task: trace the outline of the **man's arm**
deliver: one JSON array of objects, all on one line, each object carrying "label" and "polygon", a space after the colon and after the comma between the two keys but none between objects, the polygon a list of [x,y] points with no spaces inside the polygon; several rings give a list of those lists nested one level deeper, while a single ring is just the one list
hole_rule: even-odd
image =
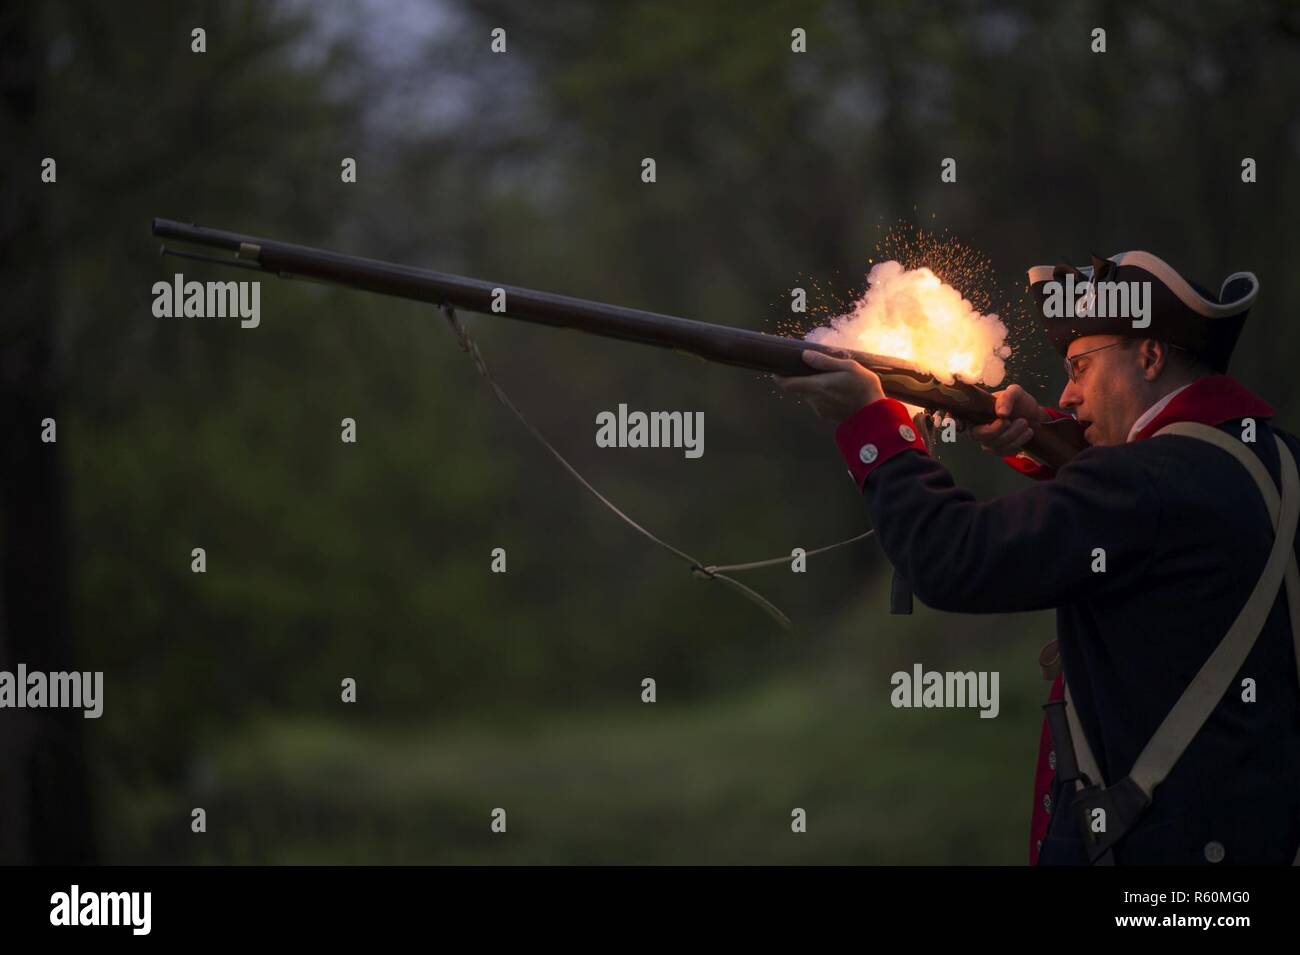
[{"label": "man's arm", "polygon": [[[1139,454],[1130,448],[1089,448],[1077,456],[1050,480],[990,502],[977,502],[969,492],[956,486],[947,470],[931,458],[913,428],[904,405],[884,397],[878,377],[857,363],[808,351],[804,359],[821,374],[777,380],[786,393],[806,400],[820,415],[841,422],[835,436],[851,475],[864,492],[879,540],[889,559],[925,603],[938,609],[972,612],[1005,612],[1049,608],[1130,584],[1144,573],[1157,541],[1159,498]],[[1024,427],[1013,421],[1017,432],[1009,440],[1027,440]]]},{"label": "man's arm", "polygon": [[841,423],[835,439],[864,494],[878,538],[887,556],[924,603],[937,609],[970,612],[1009,612],[1053,607],[1124,585],[1143,573],[1155,545],[1159,510],[1157,493],[1142,463],[1120,448],[1088,448],[1056,474],[1055,478],[988,502],[977,502],[969,492],[956,486],[948,470],[915,444],[898,440],[909,418],[903,405],[884,398],[864,407]]}]

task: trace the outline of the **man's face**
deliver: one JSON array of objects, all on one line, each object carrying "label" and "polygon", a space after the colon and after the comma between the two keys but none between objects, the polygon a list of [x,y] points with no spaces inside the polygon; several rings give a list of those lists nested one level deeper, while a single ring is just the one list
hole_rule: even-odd
[{"label": "man's face", "polygon": [[1073,412],[1085,430],[1085,439],[1093,446],[1117,445],[1127,442],[1129,430],[1149,405],[1141,346],[1116,335],[1082,336],[1072,342],[1067,351],[1067,358],[1082,356],[1076,363],[1076,381],[1068,381],[1059,399],[1060,408]]}]

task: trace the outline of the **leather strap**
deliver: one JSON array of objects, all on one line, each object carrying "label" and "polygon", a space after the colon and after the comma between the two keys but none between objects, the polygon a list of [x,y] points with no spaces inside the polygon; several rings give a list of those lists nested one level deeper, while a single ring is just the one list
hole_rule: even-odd
[{"label": "leather strap", "polygon": [[1090,784],[1105,786],[1105,779],[1086,738],[1076,712],[1068,682],[1063,682],[1065,706],[1065,710],[1071,738],[1075,745],[1075,760],[1082,777],[1075,788],[1081,789]]},{"label": "leather strap", "polygon": [[[1294,459],[1285,443],[1275,436],[1281,461],[1281,498],[1261,460],[1241,443],[1215,427],[1192,422],[1176,422],[1163,428],[1154,435],[1173,434],[1204,440],[1233,455],[1245,467],[1259,487],[1275,530],[1275,539],[1261,577],[1224,638],[1205,663],[1139,755],[1128,778],[1117,785],[1132,784],[1148,802],[1227,692],[1269,617],[1284,580],[1290,621],[1300,678],[1300,576],[1293,549],[1300,508],[1300,480]],[[1066,715],[1080,773],[1097,786],[1106,784],[1077,717],[1067,681],[1065,685]],[[1051,667],[1047,663],[1056,654],[1052,643],[1039,656],[1046,677]],[[1083,778],[1076,781],[1077,791],[1086,788]],[[1293,864],[1300,865],[1300,849]]]},{"label": "leather strap", "polygon": [[[1165,427],[1156,434],[1177,434],[1206,440],[1234,455],[1244,465],[1259,485],[1275,525],[1275,537],[1268,561],[1247,602],[1229,630],[1138,757],[1130,775],[1148,797],[1165,778],[1225,694],[1242,666],[1269,616],[1288,568],[1295,574],[1294,540],[1300,508],[1300,483],[1295,462],[1284,442],[1275,436],[1281,461],[1282,489],[1280,510],[1276,505],[1277,494],[1272,481],[1259,459],[1239,442],[1218,429],[1191,422],[1178,422]],[[1288,589],[1293,640],[1297,632],[1296,594]]]}]

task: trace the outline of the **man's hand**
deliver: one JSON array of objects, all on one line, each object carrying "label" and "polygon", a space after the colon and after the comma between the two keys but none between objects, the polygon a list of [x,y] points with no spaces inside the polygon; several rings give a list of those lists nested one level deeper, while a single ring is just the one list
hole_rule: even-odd
[{"label": "man's hand", "polygon": [[835,358],[815,350],[804,350],[802,354],[804,362],[821,373],[812,375],[785,377],[773,375],[773,379],[785,394],[805,400],[819,416],[837,421],[843,421],[871,402],[884,397],[880,380],[876,374],[853,360]]},{"label": "man's hand", "polygon": [[1000,456],[1014,455],[1033,438],[1033,428],[1043,421],[1044,416],[1036,399],[1018,385],[1012,384],[1005,390],[994,393],[997,420],[984,425],[969,428],[971,434],[985,450]]}]

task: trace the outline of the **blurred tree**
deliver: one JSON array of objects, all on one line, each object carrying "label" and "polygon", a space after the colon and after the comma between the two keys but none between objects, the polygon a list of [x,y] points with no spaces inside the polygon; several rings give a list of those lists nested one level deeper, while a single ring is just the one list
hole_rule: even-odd
[{"label": "blurred tree", "polygon": [[[48,418],[67,435],[58,394],[54,326],[58,273],[45,196],[58,186],[42,182],[48,114],[44,62],[47,50],[36,4],[18,3],[0,11],[0,141],[7,145],[0,152],[0,286],[6,293],[0,328],[0,668],[15,674],[19,663],[40,672],[87,669],[74,651],[69,621],[68,541],[60,444],[42,440]],[[0,864],[77,864],[94,860],[80,709],[0,710]]]}]

